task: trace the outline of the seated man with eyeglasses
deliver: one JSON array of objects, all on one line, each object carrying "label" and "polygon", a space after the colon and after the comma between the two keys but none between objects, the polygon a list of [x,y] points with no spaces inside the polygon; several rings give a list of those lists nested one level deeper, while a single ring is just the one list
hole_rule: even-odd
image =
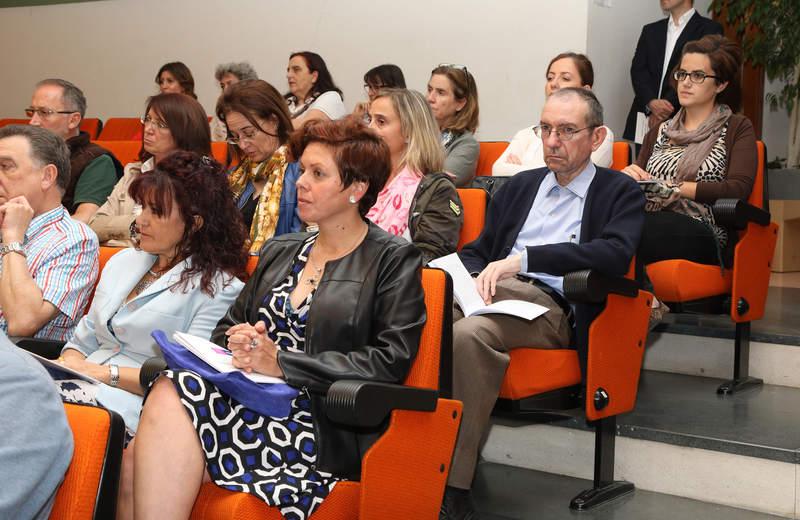
[{"label": "seated man with eyeglasses", "polygon": [[546,167],[517,173],[491,199],[484,228],[478,239],[464,247],[459,255],[467,270],[475,276],[477,289],[486,302],[514,299],[529,301],[549,308],[545,314],[531,321],[501,314],[478,315],[464,318],[456,308],[453,339],[453,398],[463,401],[463,417],[439,519],[477,519],[471,501],[470,489],[482,440],[487,432],[491,412],[499,392],[509,360],[509,350],[520,347],[563,348],[571,346],[575,327],[586,326],[592,318],[592,310],[580,306],[574,309],[563,297],[563,275],[574,270],[595,269],[605,274],[622,276],[626,273],[639,241],[644,219],[644,197],[636,182],[624,174],[593,165],[590,155],[604,142],[603,110],[594,93],[584,88],[564,88],[553,92],[545,103],[536,132],[542,139]]},{"label": "seated man with eyeglasses", "polygon": [[96,144],[90,142],[90,137],[88,133],[80,131],[79,127],[86,110],[86,100],[82,91],[72,83],[61,79],[45,79],[37,84],[29,107],[25,111],[31,125],[45,128],[65,140],[70,150],[71,176],[62,202],[74,219],[87,223],[104,202],[123,173],[122,166],[112,153]]},{"label": "seated man with eyeglasses", "polygon": [[62,139],[47,130],[27,125],[11,125],[0,129],[0,257],[0,329],[10,336],[24,336],[63,341],[71,335],[86,307],[98,274],[98,239],[87,225],[71,218],[61,201],[70,180],[69,149]]}]

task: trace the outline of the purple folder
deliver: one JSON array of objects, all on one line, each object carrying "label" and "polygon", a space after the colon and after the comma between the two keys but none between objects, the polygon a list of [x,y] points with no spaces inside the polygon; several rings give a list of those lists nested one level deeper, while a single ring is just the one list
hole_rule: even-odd
[{"label": "purple folder", "polygon": [[284,418],[289,415],[292,401],[300,394],[298,390],[286,384],[279,384],[255,383],[239,372],[221,373],[206,363],[182,346],[171,341],[162,330],[154,330],[151,334],[161,349],[169,369],[178,370],[189,370],[199,375],[204,379],[212,383],[221,391],[254,412],[274,418]]}]

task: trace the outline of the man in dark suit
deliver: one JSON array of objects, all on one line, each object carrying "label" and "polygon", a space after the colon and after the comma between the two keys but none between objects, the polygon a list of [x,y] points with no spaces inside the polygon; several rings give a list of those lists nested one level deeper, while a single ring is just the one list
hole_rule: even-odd
[{"label": "man in dark suit", "polygon": [[453,350],[453,398],[463,401],[463,415],[440,518],[451,520],[476,518],[469,493],[482,439],[488,430],[491,411],[499,394],[512,349],[532,345],[542,348],[564,348],[574,344],[580,353],[583,333],[591,319],[599,313],[599,308],[583,305],[573,307],[563,297],[563,276],[570,271],[592,268],[611,276],[625,275],[637,247],[644,221],[644,196],[636,183],[621,173],[592,165],[591,154],[606,139],[602,107],[590,89],[567,88],[555,91],[546,101],[536,132],[542,139],[546,167],[516,174],[492,197],[482,235],[463,249],[459,255],[467,270],[475,276],[478,291],[486,302],[514,299],[529,301],[549,308],[545,314],[533,320],[498,314],[463,317],[457,308],[454,313]]},{"label": "man in dark suit", "polygon": [[638,113],[643,113],[647,118],[648,128],[672,116],[679,108],[677,94],[672,84],[670,75],[680,58],[683,47],[687,42],[697,40],[708,34],[723,34],[722,26],[717,22],[701,16],[693,7],[693,0],[660,0],[661,9],[670,14],[667,18],[644,26],[641,33],[631,65],[631,76],[635,97],[627,119],[623,137],[629,140],[635,140]]}]

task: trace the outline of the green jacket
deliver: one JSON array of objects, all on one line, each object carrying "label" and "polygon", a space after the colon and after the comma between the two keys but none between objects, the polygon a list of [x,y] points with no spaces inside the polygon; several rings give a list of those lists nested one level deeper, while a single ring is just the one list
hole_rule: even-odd
[{"label": "green jacket", "polygon": [[424,176],[417,189],[409,213],[409,230],[412,242],[423,254],[423,265],[436,258],[455,252],[456,250],[463,221],[463,207],[454,183],[450,176],[444,173],[434,173]]}]

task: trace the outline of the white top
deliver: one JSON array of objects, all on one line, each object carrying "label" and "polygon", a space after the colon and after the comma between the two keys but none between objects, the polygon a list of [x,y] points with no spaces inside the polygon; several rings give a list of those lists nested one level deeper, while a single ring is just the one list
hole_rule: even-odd
[{"label": "white top", "polygon": [[[664,78],[668,72],[669,63],[677,41],[681,34],[696,11],[693,7],[680,17],[677,24],[675,24],[672,16],[668,16],[667,27],[666,46],[663,66],[661,78],[659,85],[663,85]],[[659,97],[661,96],[661,92],[659,92]]]},{"label": "white top", "polygon": [[[545,167],[542,139],[536,135],[532,127],[526,127],[516,134],[507,148],[494,164],[492,170],[492,176],[510,176],[522,171]],[[591,157],[594,164],[601,167],[610,167],[613,159],[613,151],[614,135],[610,128],[605,127],[607,132],[605,140],[596,151],[592,153]],[[522,164],[514,164],[507,161],[510,154],[516,155],[520,160]]]},{"label": "white top", "polygon": [[345,117],[347,114],[341,95],[335,91],[328,91],[318,96],[302,114],[299,113],[305,106],[304,104],[296,105],[294,99],[288,100],[288,108],[292,118],[302,115],[305,116],[312,110],[318,110],[324,113],[329,119],[334,120]]}]

